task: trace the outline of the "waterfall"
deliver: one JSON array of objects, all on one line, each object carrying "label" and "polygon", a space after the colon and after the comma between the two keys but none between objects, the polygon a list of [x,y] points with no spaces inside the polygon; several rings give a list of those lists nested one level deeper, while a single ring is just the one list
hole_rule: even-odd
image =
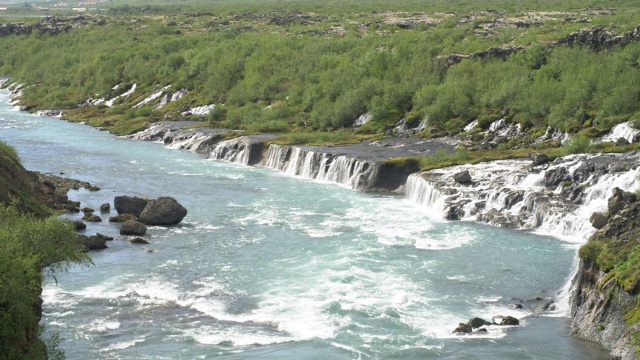
[{"label": "waterfall", "polygon": [[424,206],[431,211],[432,215],[437,216],[443,214],[444,210],[444,202],[445,196],[443,196],[442,192],[436,189],[431,182],[422,177],[423,174],[415,173],[409,176],[405,185],[405,192],[407,199],[413,202]]},{"label": "waterfall", "polygon": [[207,152],[208,148],[208,142],[211,138],[211,136],[207,134],[194,131],[182,131],[179,135],[174,137],[172,142],[166,146],[170,147],[168,148],[198,152]]},{"label": "waterfall", "polygon": [[602,142],[616,142],[619,138],[623,138],[630,143],[634,143],[634,139],[639,133],[640,135],[640,130],[633,128],[629,122],[625,122],[614,126],[609,133],[598,139]]},{"label": "waterfall", "polygon": [[[532,230],[561,238],[566,241],[582,243],[595,231],[588,220],[593,212],[606,210],[607,202],[613,188],[618,187],[626,191],[632,191],[638,188],[638,168],[640,153],[616,155],[580,155],[557,159],[553,164],[534,167],[529,160],[496,161],[482,164],[458,166],[410,175],[405,188],[405,197],[409,200],[424,206],[432,213],[451,220],[457,218],[482,221],[501,226]],[[458,184],[453,179],[453,175],[467,169],[473,180],[471,184]],[[552,177],[559,169],[564,176],[553,181]]]},{"label": "waterfall", "polygon": [[365,190],[373,183],[376,173],[377,165],[369,161],[356,158],[351,156],[330,154],[302,147],[283,146],[272,144],[268,148],[261,165],[282,171],[288,174],[316,180],[332,182],[346,186],[355,190]]},{"label": "waterfall", "polygon": [[249,164],[250,154],[250,144],[243,141],[243,138],[239,138],[222,141],[216,145],[214,149],[210,152],[209,158],[247,165]]}]

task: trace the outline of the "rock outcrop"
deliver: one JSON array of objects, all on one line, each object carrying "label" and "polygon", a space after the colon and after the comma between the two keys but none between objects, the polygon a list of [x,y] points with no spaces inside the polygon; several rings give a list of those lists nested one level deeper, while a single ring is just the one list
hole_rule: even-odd
[{"label": "rock outcrop", "polygon": [[106,24],[105,18],[85,16],[79,15],[81,16],[62,16],[44,17],[40,22],[31,24],[21,23],[16,23],[0,24],[0,37],[15,35],[28,35],[36,31],[42,34],[55,35],[65,32],[69,32],[77,28],[85,26],[91,23],[98,25],[102,25]]},{"label": "rock outcrop", "polygon": [[554,45],[583,46],[587,46],[595,51],[613,50],[612,49],[617,46],[623,46],[635,41],[640,41],[640,25],[632,30],[620,35],[606,31],[603,27],[594,27],[587,29],[582,29],[566,36],[558,40]]},{"label": "rock outcrop", "polygon": [[640,330],[640,325],[637,321],[639,287],[634,268],[637,264],[636,250],[640,244],[640,225],[637,221],[640,217],[640,202],[635,194],[614,188],[608,202],[608,214],[594,213],[595,223],[600,227],[580,250],[580,266],[573,283],[574,289],[571,299],[571,309],[573,333],[578,337],[599,343],[610,352],[614,358],[625,360],[636,359],[638,346],[634,339],[635,334]]}]

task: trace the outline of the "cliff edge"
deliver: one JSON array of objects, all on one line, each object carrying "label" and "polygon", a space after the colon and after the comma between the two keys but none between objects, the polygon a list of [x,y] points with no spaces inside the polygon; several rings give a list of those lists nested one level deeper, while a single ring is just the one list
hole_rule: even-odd
[{"label": "cliff edge", "polygon": [[594,213],[590,219],[592,224],[597,230],[579,251],[580,261],[579,269],[574,282],[574,290],[571,301],[572,326],[574,335],[584,339],[598,342],[610,352],[613,358],[622,360],[637,359],[640,342],[640,277],[640,203],[637,195],[614,187],[613,194],[609,199],[607,213]]}]

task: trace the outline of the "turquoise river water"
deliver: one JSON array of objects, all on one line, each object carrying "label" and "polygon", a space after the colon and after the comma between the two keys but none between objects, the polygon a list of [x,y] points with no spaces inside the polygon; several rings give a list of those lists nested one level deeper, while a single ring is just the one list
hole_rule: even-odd
[{"label": "turquoise river water", "polygon": [[[119,138],[90,127],[19,112],[9,104],[7,91],[0,92],[0,140],[15,145],[28,169],[64,175],[87,181],[102,188],[101,192],[73,191],[68,196],[93,209],[121,194],[153,198],[166,195],[175,197],[190,211],[182,224],[173,228],[151,227],[146,237],[151,245],[133,245],[105,220],[116,213],[103,214],[103,223],[89,225],[87,235],[98,232],[116,237],[106,250],[91,252],[95,266],[75,269],[57,276],[57,284],[49,278],[43,292],[45,335],[57,331],[65,340],[61,346],[69,359],[565,359],[603,359],[607,357],[599,348],[570,336],[566,291],[575,261],[576,245],[559,239],[467,222],[447,222],[429,217],[426,210],[400,196],[363,194],[331,184],[289,177],[270,169],[207,160],[201,155],[164,148],[161,144],[140,142]],[[493,315],[512,315],[521,319],[521,327],[490,327],[486,334],[465,336],[451,334],[456,325],[476,316],[490,320]],[[558,310],[544,315],[532,315],[533,309],[551,298],[558,301]],[[508,306],[522,301],[523,310]]]}]

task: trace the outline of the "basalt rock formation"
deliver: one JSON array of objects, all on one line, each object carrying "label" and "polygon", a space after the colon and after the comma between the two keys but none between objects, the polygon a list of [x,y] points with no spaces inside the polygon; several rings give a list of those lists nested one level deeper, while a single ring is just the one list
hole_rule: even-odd
[{"label": "basalt rock formation", "polygon": [[16,23],[0,24],[0,37],[15,35],[28,35],[36,31],[40,32],[41,34],[56,35],[65,32],[71,31],[79,27],[94,23],[98,25],[104,25],[105,23],[104,19],[100,19],[97,17],[84,16],[56,16],[43,18],[40,22],[31,24],[21,23]]},{"label": "basalt rock formation", "polygon": [[640,226],[637,221],[640,217],[640,202],[635,194],[614,188],[608,202],[608,213],[597,215],[599,228],[590,238],[586,245],[581,248],[579,269],[574,281],[574,290],[571,300],[573,333],[578,337],[597,342],[609,351],[615,359],[629,360],[637,358],[638,342],[634,340],[640,331],[638,298],[639,288],[637,276],[637,252],[640,247]]}]

